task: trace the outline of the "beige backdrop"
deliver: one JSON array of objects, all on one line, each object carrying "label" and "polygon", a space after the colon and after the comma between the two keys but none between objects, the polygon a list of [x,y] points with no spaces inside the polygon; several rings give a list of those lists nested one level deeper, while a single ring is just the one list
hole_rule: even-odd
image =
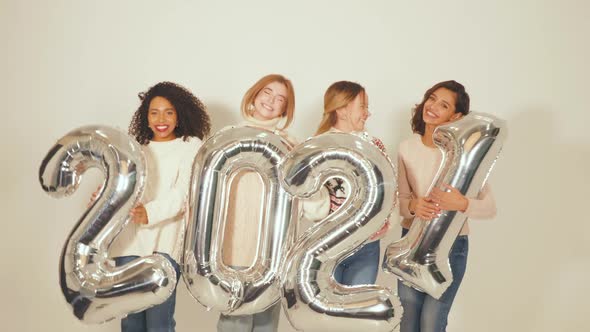
[{"label": "beige backdrop", "polygon": [[[344,79],[360,82],[369,92],[371,117],[367,130],[384,141],[393,156],[399,142],[410,134],[408,121],[411,107],[433,83],[454,78],[467,86],[474,110],[496,114],[509,122],[509,137],[491,180],[495,190],[499,212],[494,221],[473,221],[468,271],[450,316],[449,331],[587,331],[590,260],[587,190],[590,153],[588,78],[590,74],[590,36],[589,2],[582,0],[467,1],[342,1],[46,1],[0,0],[0,93],[2,153],[1,176],[2,229],[0,243],[2,253],[0,311],[2,331],[118,331],[118,322],[87,327],[76,320],[63,300],[58,284],[57,270],[60,247],[99,180],[98,172],[90,173],[75,196],[57,201],[43,193],[37,180],[40,160],[57,138],[79,125],[104,124],[126,128],[138,101],[137,93],[159,81],[170,80],[186,85],[208,105],[216,129],[239,121],[238,105],[246,89],[263,74],[282,73],[294,81],[297,99],[297,112],[291,132],[301,139],[312,134],[321,116],[323,92],[331,82]],[[181,283],[177,304],[178,331],[214,331],[217,316],[194,301]],[[395,287],[394,279],[380,274],[379,283]],[[397,225],[384,243],[400,237]],[[283,315],[280,331],[293,331]]]}]

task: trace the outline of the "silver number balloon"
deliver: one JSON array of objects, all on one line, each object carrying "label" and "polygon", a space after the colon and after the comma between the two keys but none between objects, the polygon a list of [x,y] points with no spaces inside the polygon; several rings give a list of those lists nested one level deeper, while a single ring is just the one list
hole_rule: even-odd
[{"label": "silver number balloon", "polygon": [[[442,152],[442,161],[429,192],[434,188],[445,190],[443,184],[449,184],[457,189],[468,198],[476,198],[488,177],[501,149],[506,133],[505,122],[493,116],[481,113],[471,113],[460,120],[437,128],[433,135],[434,142]],[[450,250],[466,219],[463,213],[456,211],[442,211],[441,215],[427,222],[416,217],[407,235],[401,239],[389,245],[385,253],[384,271],[395,274],[402,282],[439,299],[452,281],[452,274],[448,260]]]},{"label": "silver number balloon", "polygon": [[321,185],[331,177],[341,177],[350,184],[351,191],[347,200],[339,209],[303,234],[289,252],[282,276],[283,306],[291,323],[296,329],[306,331],[391,331],[398,326],[403,311],[398,298],[389,289],[374,285],[344,286],[334,280],[333,273],[337,264],[349,256],[381,228],[394,207],[397,188],[394,169],[390,160],[366,137],[340,133],[328,133],[310,139],[296,147],[285,159],[281,167],[285,188],[296,197],[308,197],[319,190]]},{"label": "silver number balloon", "polygon": [[130,209],[135,205],[141,195],[144,186],[145,172],[145,161],[139,145],[129,136],[118,130],[101,126],[88,126],[76,129],[67,134],[56,143],[47,154],[41,164],[39,177],[43,190],[52,196],[59,198],[72,194],[76,191],[84,173],[87,169],[95,167],[101,170],[105,176],[105,184],[98,198],[81,217],[69,235],[61,253],[59,269],[60,286],[67,302],[71,305],[74,315],[80,320],[87,323],[99,323],[142,310],[164,301],[173,292],[176,282],[176,276],[172,265],[161,255],[143,257],[120,267],[113,267],[108,260],[109,247],[118,234],[126,225]]},{"label": "silver number balloon", "polygon": [[[237,127],[222,130],[206,141],[199,151],[194,163],[190,194],[189,221],[185,242],[183,275],[190,292],[196,300],[205,306],[228,315],[238,315],[251,314],[262,311],[277,302],[280,297],[278,274],[282,265],[282,259],[291,234],[289,226],[292,212],[297,209],[291,198],[281,186],[278,177],[278,165],[291,148],[290,143],[282,137],[269,131],[251,127]],[[241,271],[223,262],[222,251],[228,200],[232,181],[235,175],[245,170],[255,172],[260,176],[264,185],[263,215],[258,235],[259,241],[256,257],[252,265]]]}]

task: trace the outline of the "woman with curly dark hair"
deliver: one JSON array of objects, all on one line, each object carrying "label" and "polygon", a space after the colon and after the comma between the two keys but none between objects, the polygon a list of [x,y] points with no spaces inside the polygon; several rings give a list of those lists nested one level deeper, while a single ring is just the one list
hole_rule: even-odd
[{"label": "woman with curly dark hair", "polygon": [[161,82],[152,87],[146,92],[138,94],[141,101],[140,106],[134,114],[129,129],[129,134],[133,135],[140,144],[144,145],[149,143],[160,132],[154,132],[148,122],[148,111],[150,104],[154,98],[159,97],[166,99],[173,105],[176,112],[177,120],[177,126],[173,128],[174,138],[181,136],[185,142],[188,137],[197,137],[202,140],[210,132],[211,126],[209,117],[202,102],[189,91],[185,88],[175,83],[169,82]]},{"label": "woman with curly dark hair", "polygon": [[[185,225],[186,205],[193,160],[202,143],[201,139],[208,135],[210,130],[210,120],[202,102],[183,86],[169,82],[161,82],[150,88],[147,92],[139,94],[141,104],[133,116],[128,132],[134,136],[141,145],[146,158],[147,174],[146,185],[141,203],[131,210],[132,222],[120,233],[110,251],[118,266],[128,263],[140,257],[155,254],[163,255],[171,262],[176,271],[177,281],[181,277],[178,263],[181,258]],[[122,331],[174,331],[175,327],[174,315],[176,290],[172,295],[163,303],[138,313],[131,314],[122,320],[121,325]]]}]

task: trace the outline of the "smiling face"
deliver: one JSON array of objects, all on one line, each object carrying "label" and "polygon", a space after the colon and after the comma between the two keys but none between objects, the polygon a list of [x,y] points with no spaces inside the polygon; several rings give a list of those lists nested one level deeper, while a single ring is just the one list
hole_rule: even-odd
[{"label": "smiling face", "polygon": [[172,140],[176,138],[174,131],[177,124],[177,112],[173,105],[164,97],[157,96],[152,99],[149,105],[148,112],[148,124],[154,135],[153,136],[152,140],[159,142]]},{"label": "smiling face", "polygon": [[346,132],[360,132],[365,131],[365,124],[370,115],[368,108],[368,95],[364,92],[360,92],[354,99],[341,109],[336,111],[337,113],[337,121],[334,127]]},{"label": "smiling face", "polygon": [[448,89],[441,87],[434,91],[427,99],[424,104],[422,115],[424,122],[427,126],[437,126],[450,121],[457,117],[461,113],[456,113],[456,93]]},{"label": "smiling face", "polygon": [[350,110],[350,124],[354,131],[365,131],[365,124],[370,115],[368,108],[368,95],[365,93],[361,93],[355,97],[355,99],[348,106]]},{"label": "smiling face", "polygon": [[262,120],[271,120],[280,116],[284,113],[287,102],[287,87],[282,83],[274,81],[268,84],[257,94],[254,100],[254,109],[252,115],[255,119]]}]

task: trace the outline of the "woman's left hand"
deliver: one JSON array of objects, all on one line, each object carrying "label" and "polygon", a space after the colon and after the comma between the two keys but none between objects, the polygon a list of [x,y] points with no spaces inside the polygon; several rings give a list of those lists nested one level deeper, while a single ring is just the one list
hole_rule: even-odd
[{"label": "woman's left hand", "polygon": [[147,212],[143,204],[139,204],[130,211],[130,215],[132,218],[132,222],[138,224],[148,224],[148,219]]},{"label": "woman's left hand", "polygon": [[463,212],[467,209],[469,202],[467,198],[457,189],[447,184],[443,184],[444,187],[450,191],[444,191],[438,188],[433,188],[432,192],[430,193],[430,197],[436,205],[437,204],[442,210],[453,211],[459,211]]},{"label": "woman's left hand", "polygon": [[383,238],[388,231],[390,226],[390,223],[389,218],[381,228],[380,230],[375,233],[370,237],[370,241],[371,241]]}]

